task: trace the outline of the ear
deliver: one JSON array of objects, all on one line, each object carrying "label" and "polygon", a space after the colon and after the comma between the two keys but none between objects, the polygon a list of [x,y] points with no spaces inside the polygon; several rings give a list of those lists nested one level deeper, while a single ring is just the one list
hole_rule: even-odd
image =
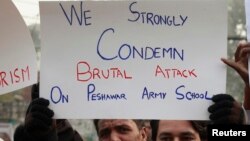
[{"label": "ear", "polygon": [[142,138],[142,141],[147,141],[148,135],[147,137],[146,131],[146,127],[142,127],[141,131],[140,129],[140,134]]}]

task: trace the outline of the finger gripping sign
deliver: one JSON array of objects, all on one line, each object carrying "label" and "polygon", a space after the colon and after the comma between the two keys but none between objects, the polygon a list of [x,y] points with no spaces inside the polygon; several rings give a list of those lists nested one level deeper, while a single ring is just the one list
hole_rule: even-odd
[{"label": "finger gripping sign", "polygon": [[55,112],[55,118],[73,118],[77,119],[106,118],[172,119],[195,120],[208,119],[207,107],[211,104],[211,97],[215,94],[225,92],[226,72],[226,67],[220,62],[220,58],[226,56],[227,16],[226,1],[206,0],[201,1],[193,0],[180,0],[176,1],[85,1],[51,2],[40,2],[42,54],[41,59],[41,96],[51,101],[51,107]]}]

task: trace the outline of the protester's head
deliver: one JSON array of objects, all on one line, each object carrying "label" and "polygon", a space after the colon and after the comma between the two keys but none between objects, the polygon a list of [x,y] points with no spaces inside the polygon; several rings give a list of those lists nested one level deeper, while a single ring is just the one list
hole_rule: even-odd
[{"label": "protester's head", "polygon": [[97,119],[93,121],[100,141],[146,141],[147,139],[146,130],[144,126],[143,127],[144,122],[143,120],[139,120],[121,119]]},{"label": "protester's head", "polygon": [[206,130],[205,126],[206,122],[198,121],[178,120],[152,120],[150,124],[151,124],[152,132],[152,141],[201,141],[206,140]]}]

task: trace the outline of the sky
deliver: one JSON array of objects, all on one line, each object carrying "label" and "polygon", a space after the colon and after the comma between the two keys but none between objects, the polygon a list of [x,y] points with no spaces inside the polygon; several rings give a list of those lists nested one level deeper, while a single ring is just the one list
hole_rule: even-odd
[{"label": "sky", "polygon": [[40,0],[12,0],[12,1],[15,5],[19,11],[20,13],[23,17],[26,24],[29,25],[35,23],[40,23],[39,10],[39,6],[38,1]]},{"label": "sky", "polygon": [[55,0],[12,0],[12,1],[15,5],[19,11],[20,13],[23,17],[26,24],[28,25],[36,23],[40,23],[39,6],[39,1],[57,1]]},{"label": "sky", "polygon": [[69,0],[11,0],[15,5],[19,11],[20,13],[23,17],[26,24],[28,25],[36,23],[40,23],[39,6],[39,1],[71,1]]},{"label": "sky", "polygon": [[[12,0],[12,1],[15,5],[19,11],[20,13],[23,17],[26,24],[27,25],[33,24],[36,23],[40,23],[39,6],[39,1],[60,1],[58,0]],[[59,0],[62,1],[68,1],[66,0]],[[71,0],[67,0],[69,1]]]}]

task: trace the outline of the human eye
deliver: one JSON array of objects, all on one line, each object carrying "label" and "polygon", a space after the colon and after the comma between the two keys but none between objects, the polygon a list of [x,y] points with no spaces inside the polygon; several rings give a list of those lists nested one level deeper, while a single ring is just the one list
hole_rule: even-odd
[{"label": "human eye", "polygon": [[186,136],[182,137],[181,141],[195,141],[195,137],[191,136]]},{"label": "human eye", "polygon": [[122,126],[118,126],[120,127],[117,127],[117,129],[119,133],[123,133],[124,134],[129,132],[130,130],[131,132],[130,128]]},{"label": "human eye", "polygon": [[99,132],[99,137],[102,139],[104,139],[108,137],[110,133],[111,132],[107,129],[104,129]]},{"label": "human eye", "polygon": [[171,136],[162,136],[164,137],[160,137],[160,141],[172,141],[173,140]]}]

